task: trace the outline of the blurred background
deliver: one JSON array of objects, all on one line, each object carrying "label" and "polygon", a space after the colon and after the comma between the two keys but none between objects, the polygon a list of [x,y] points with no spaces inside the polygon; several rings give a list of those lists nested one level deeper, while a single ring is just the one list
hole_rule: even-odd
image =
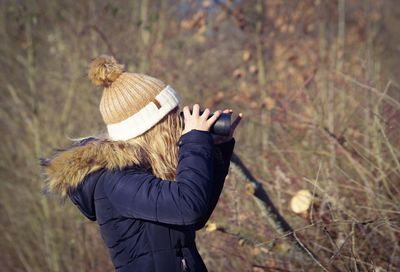
[{"label": "blurred background", "polygon": [[263,213],[252,189],[242,177],[231,170],[219,203],[207,227],[197,233],[198,247],[210,271],[398,271],[400,264],[400,7],[397,0],[300,0],[203,0],[150,0],[16,1],[0,0],[0,125],[2,140],[0,147],[0,262],[2,271],[113,271],[112,266],[95,222],[89,222],[68,200],[63,204],[56,199],[45,197],[41,191],[43,180],[38,158],[49,156],[54,149],[69,146],[71,139],[105,132],[98,108],[102,90],[94,88],[86,77],[88,64],[94,57],[104,53],[112,55],[130,71],[149,74],[173,86],[182,96],[184,105],[198,102],[215,110],[229,107],[244,113],[245,118],[237,131],[235,151],[267,192],[279,212],[295,230],[296,237],[313,252],[314,259],[296,250],[288,235],[277,230],[268,215]]}]

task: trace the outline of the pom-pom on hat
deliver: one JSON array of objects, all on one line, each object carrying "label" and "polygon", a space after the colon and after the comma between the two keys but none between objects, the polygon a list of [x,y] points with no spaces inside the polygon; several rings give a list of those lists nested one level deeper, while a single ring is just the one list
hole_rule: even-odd
[{"label": "pom-pom on hat", "polygon": [[127,140],[139,136],[148,130],[156,124],[172,110],[179,105],[180,99],[174,89],[160,80],[143,74],[124,72],[124,66],[117,63],[113,56],[101,55],[91,62],[88,74],[89,78],[95,85],[104,87],[103,93],[100,104],[100,111],[104,121],[106,123],[109,136],[112,140]]}]

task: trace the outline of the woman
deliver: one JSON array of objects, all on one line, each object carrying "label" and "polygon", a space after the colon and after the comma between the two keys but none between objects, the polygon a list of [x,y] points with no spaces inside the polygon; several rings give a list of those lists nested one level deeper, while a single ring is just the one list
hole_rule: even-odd
[{"label": "woman", "polygon": [[[89,71],[89,77],[94,83],[105,87],[100,104],[100,110],[109,134],[105,137],[90,137],[80,141],[67,150],[60,151],[51,158],[42,162],[48,177],[47,189],[71,200],[88,219],[98,221],[103,239],[108,249],[116,271],[208,271],[195,246],[195,232],[204,226],[215,207],[223,187],[234,145],[233,133],[242,116],[241,113],[233,123],[229,137],[216,137],[208,131],[220,114],[219,110],[209,119],[210,112],[207,108],[200,116],[198,104],[194,105],[191,113],[188,107],[183,107],[184,125],[179,114],[179,98],[172,87],[155,78],[140,74],[123,72],[123,66],[116,63],[113,57],[102,55],[92,62]],[[225,113],[233,113],[230,109]]]}]

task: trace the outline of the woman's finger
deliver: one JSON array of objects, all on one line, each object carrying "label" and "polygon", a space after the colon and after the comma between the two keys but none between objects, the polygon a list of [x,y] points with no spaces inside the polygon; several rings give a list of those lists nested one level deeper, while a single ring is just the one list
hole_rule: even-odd
[{"label": "woman's finger", "polygon": [[215,122],[219,117],[221,115],[221,111],[219,110],[215,112],[214,112],[213,116],[207,120],[207,124],[211,127],[211,125],[215,123]]},{"label": "woman's finger", "polygon": [[234,131],[242,119],[243,118],[243,114],[241,113],[239,113],[239,114],[234,121],[231,126],[232,133]]},{"label": "woman's finger", "polygon": [[195,104],[193,107],[192,114],[193,116],[198,117],[199,117],[199,112],[200,108],[199,104]]},{"label": "woman's finger", "polygon": [[186,105],[183,109],[184,118],[187,118],[190,114],[189,107],[187,106]]},{"label": "woman's finger", "polygon": [[203,112],[201,116],[201,118],[206,119],[204,120],[208,119],[208,118],[210,114],[210,111],[207,107]]}]

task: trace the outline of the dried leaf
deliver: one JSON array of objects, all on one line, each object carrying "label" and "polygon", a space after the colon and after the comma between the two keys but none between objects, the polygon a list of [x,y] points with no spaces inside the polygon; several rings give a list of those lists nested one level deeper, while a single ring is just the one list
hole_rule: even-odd
[{"label": "dried leaf", "polygon": [[213,232],[213,231],[217,230],[217,224],[215,223],[207,223],[207,225],[205,229],[207,232]]},{"label": "dried leaf", "polygon": [[209,8],[211,4],[209,0],[204,0],[202,3],[203,8]]},{"label": "dried leaf", "polygon": [[241,69],[237,68],[239,69],[235,69],[233,72],[233,76],[236,78],[240,78],[244,76],[245,76],[245,72]]},{"label": "dried leaf", "polygon": [[242,56],[242,60],[245,62],[249,61],[251,57],[251,54],[249,50],[248,49],[244,49],[246,50],[243,50]]},{"label": "dried leaf", "polygon": [[276,246],[273,247],[273,251],[277,253],[287,253],[291,248],[290,244],[286,242],[280,242],[274,245]]},{"label": "dried leaf", "polygon": [[276,106],[275,100],[270,97],[266,97],[264,100],[264,104],[269,111],[275,108],[275,104]]},{"label": "dried leaf", "polygon": [[254,65],[251,65],[249,68],[249,72],[252,74],[256,74],[258,72],[258,68]]},{"label": "dried leaf", "polygon": [[245,189],[246,187],[246,192],[250,195],[254,195],[255,191],[255,188],[253,184],[249,183],[247,185],[246,183]]}]

